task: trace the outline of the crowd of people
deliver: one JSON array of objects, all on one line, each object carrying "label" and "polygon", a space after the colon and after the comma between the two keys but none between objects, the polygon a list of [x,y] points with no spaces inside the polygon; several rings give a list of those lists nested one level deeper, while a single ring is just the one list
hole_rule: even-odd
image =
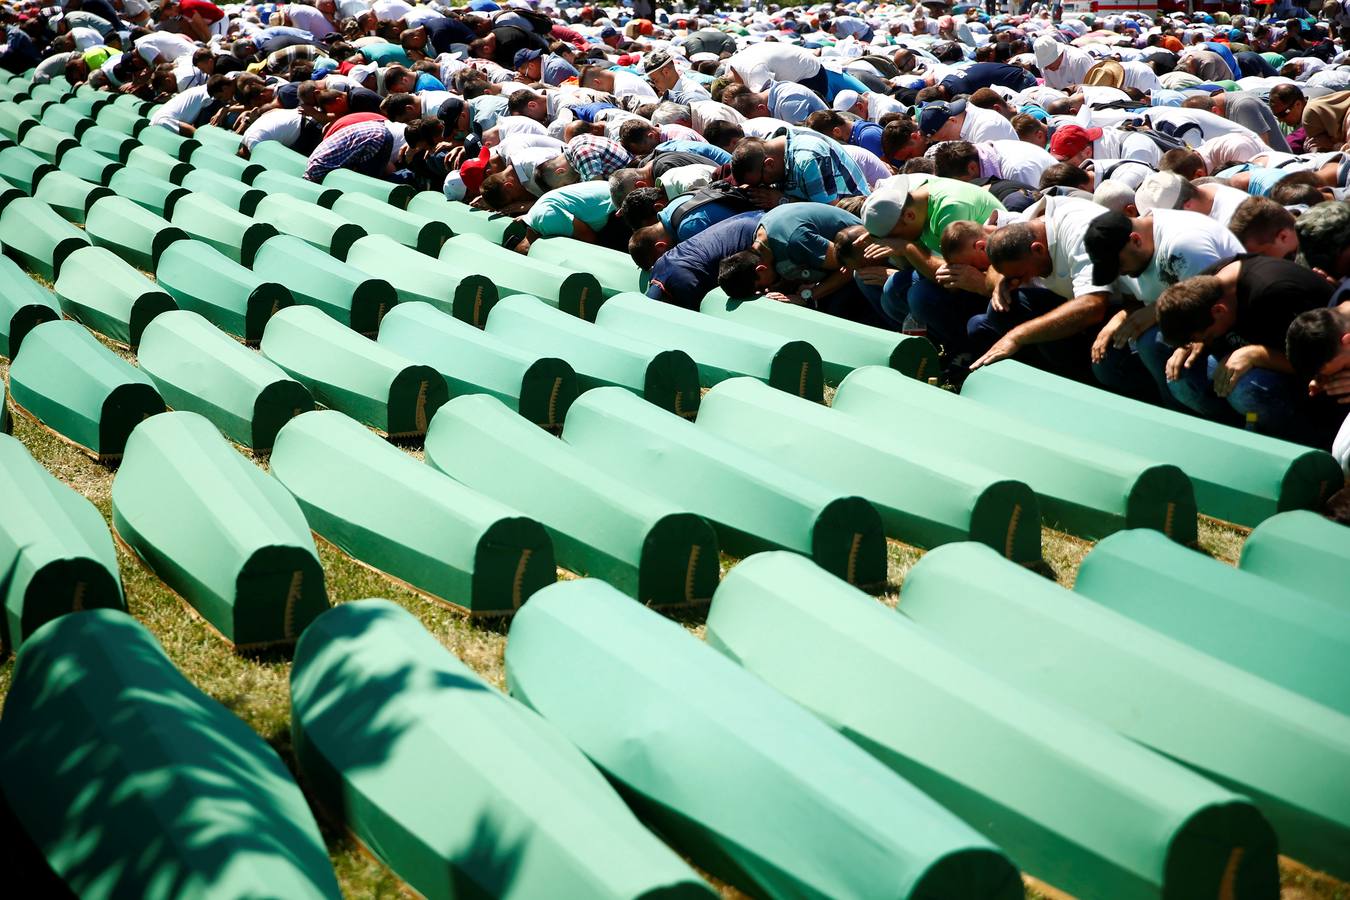
[{"label": "crowd of people", "polygon": [[244,157],[263,141],[278,141],[309,157],[305,177],[317,182],[337,167],[412,184],[521,221],[519,252],[541,238],[564,236],[624,251],[651,274],[650,297],[693,309],[717,288],[734,298],[761,295],[889,329],[924,333],[940,348],[948,380],[1011,357],[1150,403],[1328,449],[1350,464],[1350,190],[1350,0],[1239,6],[1207,15],[1077,14],[1038,4],[853,3],[794,8],[593,7],[570,0],[471,0],[464,6],[369,0],[217,6],[206,0],[67,0],[62,6],[10,8],[4,68],[162,101],[151,123],[187,136],[206,122],[240,132]]}]

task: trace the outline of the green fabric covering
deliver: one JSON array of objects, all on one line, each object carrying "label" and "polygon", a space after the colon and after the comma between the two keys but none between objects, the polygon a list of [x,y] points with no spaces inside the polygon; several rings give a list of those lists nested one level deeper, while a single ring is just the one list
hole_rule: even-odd
[{"label": "green fabric covering", "polygon": [[565,269],[587,272],[596,276],[606,297],[627,292],[643,293],[646,289],[649,281],[649,275],[638,267],[627,254],[601,246],[565,237],[552,237],[533,241],[527,254],[532,258],[551,263]]},{"label": "green fabric covering", "polygon": [[888,330],[853,322],[804,307],[765,299],[732,301],[719,289],[714,289],[703,301],[700,308],[706,314],[729,319],[780,337],[810,341],[822,356],[826,384],[837,385],[851,370],[868,365],[888,366],[910,377],[923,381],[939,375],[937,351],[925,338],[906,336]]},{"label": "green fabric covering", "polygon": [[626,387],[663,409],[685,416],[692,416],[697,411],[700,398],[698,371],[692,359],[682,351],[668,349],[613,333],[560,311],[531,296],[515,295],[503,299],[494,306],[486,326],[487,333],[526,352],[555,355],[566,361],[576,372],[580,390],[609,385]]},{"label": "green fabric covering", "polygon": [[[88,247],[90,242],[84,232],[64,220],[45,202],[29,197],[10,200],[0,211],[0,243],[7,255],[28,271],[50,281],[55,280],[58,272],[66,259],[77,250]],[[0,151],[1,156],[10,151]]]},{"label": "green fabric covering", "polygon": [[422,464],[339,411],[326,410],[303,414],[282,427],[270,460],[270,472],[295,496],[312,530],[353,557],[470,614],[510,615],[535,592],[556,580],[556,569],[550,537],[537,521]]},{"label": "green fabric covering", "polygon": [[267,357],[309,388],[315,399],[393,437],[424,435],[432,415],[449,398],[445,379],[430,366],[418,365],[339,323],[314,307],[296,306],[276,313],[268,323],[260,347]]},{"label": "green fabric covering", "polygon": [[87,247],[76,251],[66,261],[54,286],[64,313],[96,332],[134,349],[138,345],[144,328],[158,314],[176,308],[173,298],[106,248]]},{"label": "green fabric covering", "polygon": [[122,132],[100,126],[95,126],[84,131],[80,139],[80,146],[115,162],[125,163],[134,149],[140,145],[136,139]]},{"label": "green fabric covering", "polygon": [[435,258],[451,232],[446,224],[393,206],[386,202],[364,194],[349,191],[337,198],[332,207],[334,213],[360,225],[368,233],[388,236],[405,246]]},{"label": "green fabric covering", "polygon": [[59,103],[48,107],[41,118],[41,124],[48,126],[60,132],[66,133],[79,140],[86,130],[96,125],[93,118],[86,115],[77,108],[65,103]]},{"label": "green fabric covering", "polygon": [[1292,511],[1271,517],[1256,528],[1243,544],[1240,565],[1241,569],[1328,602],[1336,603],[1342,609],[1350,610],[1350,593],[1345,588],[1350,582],[1350,529],[1308,511]]},{"label": "green fabric covering", "polygon": [[1330,454],[1120,397],[1095,387],[1076,383],[1010,360],[972,372],[961,391],[963,396],[994,407],[1014,411],[1024,421],[1070,435],[1087,438],[1160,462],[1178,466],[1191,478],[1200,513],[1249,527],[1282,510],[1320,507],[1325,498],[1344,484],[1344,474]]},{"label": "green fabric covering", "polygon": [[5,516],[0,517],[0,564],[6,574],[3,583],[5,646],[16,648],[46,622],[66,613],[95,608],[126,609],[114,546],[103,517],[91,502],[54,476],[32,458],[19,440],[0,434],[0,487],[6,500]]},{"label": "green fabric covering", "polygon": [[256,143],[249,155],[249,162],[259,165],[272,172],[279,172],[296,176],[302,176],[307,166],[307,157],[276,141],[264,141]]},{"label": "green fabric covering", "polygon": [[1023,564],[1041,559],[1040,505],[1030,486],[1007,475],[1001,467],[988,467],[956,458],[950,448],[914,443],[840,412],[776,391],[756,380],[743,378],[724,382],[704,397],[697,428],[714,439],[737,445],[746,454],[774,461],[799,477],[845,495],[854,494],[870,501],[880,511],[887,535],[925,549],[955,541],[976,540]]},{"label": "green fabric covering", "polygon": [[102,185],[108,185],[113,175],[123,168],[122,164],[83,146],[74,149],[64,154],[58,167],[60,171],[66,172],[94,183]]},{"label": "green fabric covering", "polygon": [[338,169],[328,172],[322,182],[325,187],[338,189],[344,192],[358,193],[370,196],[400,209],[405,209],[416,190],[410,186],[375,178],[361,174],[349,169]]},{"label": "green fabric covering", "polygon": [[200,141],[180,135],[175,131],[167,127],[155,125],[141,130],[137,136],[143,145],[157,148],[182,161],[189,161],[195,151],[203,145]]},{"label": "green fabric covering", "polygon": [[208,146],[226,153],[236,154],[242,143],[242,136],[236,132],[207,124],[198,126],[194,130],[193,138],[204,146]]},{"label": "green fabric covering", "polygon": [[[568,413],[562,437],[590,461],[618,479],[696,512],[716,524],[722,549],[735,557],[765,549],[789,549],[809,555],[825,568],[854,584],[875,585],[886,581],[886,543],[881,516],[871,503],[789,470],[772,457],[755,453],[616,388],[598,388],[581,395]],[[777,418],[774,431],[788,431]]]},{"label": "green fabric covering", "polygon": [[328,209],[284,193],[268,194],[258,206],[254,214],[258,220],[271,224],[281,233],[295,236],[340,260],[346,260],[352,244],[367,234],[366,229],[351,219]]},{"label": "green fabric covering", "polygon": [[171,214],[173,204],[180,198],[190,192],[188,189],[136,168],[124,167],[114,173],[108,183],[109,187],[117,194],[128,199],[156,215],[166,218]]},{"label": "green fabric covering", "polygon": [[271,196],[286,195],[328,208],[343,194],[340,190],[333,188],[326,188],[321,185],[310,182],[298,176],[279,171],[268,169],[255,178],[251,186]]},{"label": "green fabric covering", "polygon": [[113,101],[114,105],[120,108],[133,111],[139,116],[147,117],[149,113],[157,104],[153,101],[143,99],[133,94],[127,93],[119,93]]},{"label": "green fabric covering", "polygon": [[63,80],[59,80],[31,86],[30,93],[32,97],[58,103],[62,101],[70,95],[74,88]]},{"label": "green fabric covering", "polygon": [[88,900],[240,897],[337,898],[341,896],[321,835],[303,795],[276,752],[244,722],[190,683],[176,668],[147,629],[122,611],[96,610],[65,616],[39,631],[20,653],[0,730],[0,783],[17,820],[71,891]]},{"label": "green fabric covering", "polygon": [[880,367],[866,367],[845,378],[831,404],[833,409],[887,436],[887,445],[922,451],[937,458],[963,461],[1022,480],[1036,490],[1047,525],[1087,539],[1097,539],[1124,528],[1154,527],[1181,543],[1193,543],[1198,535],[1194,492],[1189,479],[1180,469],[1087,439],[1064,435],[1022,420],[1015,407],[1005,410],[979,404]]},{"label": "green fabric covering", "polygon": [[677,848],[705,870],[752,894],[769,897],[1020,898],[1024,893],[1016,867],[977,833],[798,706],[704,645],[680,625],[646,609],[603,582],[589,579],[559,583],[539,593],[514,621],[506,652],[507,681],[511,694],[541,713],[626,792],[635,808]]},{"label": "green fabric covering", "polygon": [[212,146],[203,146],[196,149],[189,158],[193,168],[204,168],[221,175],[232,178],[249,185],[255,177],[266,169],[262,165],[245,160],[231,153]]},{"label": "green fabric covering", "polygon": [[270,449],[280,428],[295,415],[314,409],[314,402],[308,390],[258,353],[247,349],[196,312],[181,310],[161,314],[147,327],[138,351],[138,363],[173,409],[195,412],[208,418],[227,438],[253,450]]},{"label": "green fabric covering", "polygon": [[784,340],[748,327],[656,301],[635,292],[610,297],[595,316],[596,325],[617,333],[686,351],[697,363],[702,386],[709,387],[736,376],[748,375],[765,381],[774,387],[816,402],[823,402],[823,375],[820,355],[809,343],[799,340]]},{"label": "green fabric covering", "polygon": [[90,207],[98,200],[112,196],[114,192],[108,188],[92,183],[63,171],[55,171],[47,174],[38,185],[34,197],[48,205],[65,220],[74,224],[84,224]]},{"label": "green fabric covering", "polygon": [[98,111],[114,102],[114,96],[107,92],[94,90],[86,92],[78,91],[66,96],[62,102],[64,106],[68,107],[91,119],[96,117]]},{"label": "green fabric covering", "polygon": [[474,274],[486,276],[497,286],[500,295],[527,294],[537,297],[570,314],[589,321],[594,321],[597,310],[605,298],[594,276],[588,273],[572,271],[522,255],[498,246],[477,235],[463,233],[446,241],[438,258],[452,267],[462,276]]},{"label": "green fabric covering", "polygon": [[278,234],[278,230],[270,224],[242,214],[209,195],[192,192],[175,201],[171,215],[171,221],[185,230],[189,236],[211,245],[229,258],[246,266],[251,266],[255,255],[266,240]]},{"label": "green fabric covering", "polygon": [[1098,543],[1084,560],[1075,579],[1075,591],[1161,633],[1350,716],[1350,610],[1236,569],[1205,554],[1172,544],[1153,531],[1134,530],[1119,533]]},{"label": "green fabric covering", "polygon": [[397,303],[399,298],[393,287],[384,279],[373,277],[349,264],[341,261],[291,235],[281,235],[264,242],[252,264],[255,274],[284,285],[289,289],[296,303],[316,307],[343,324],[362,334],[374,335],[384,314]]},{"label": "green fabric covering", "polygon": [[191,191],[212,197],[234,210],[246,216],[254,216],[259,204],[267,194],[262,190],[250,187],[235,179],[209,168],[195,168],[182,179],[182,186]]},{"label": "green fabric covering", "polygon": [[195,311],[227,333],[255,343],[261,339],[267,320],[279,310],[293,305],[294,301],[288,289],[238,264],[207,244],[194,240],[183,240],[171,245],[159,259],[156,276],[159,285],[172,296],[180,309]]},{"label": "green fabric covering", "polygon": [[412,615],[387,600],[366,600],[343,604],[318,619],[299,642],[291,671],[292,733],[300,769],[320,804],[348,827],[418,894],[434,900],[467,897],[681,898],[713,896],[703,881],[642,826],[604,778],[557,729],[517,702],[495,690],[436,641]]},{"label": "green fabric covering", "polygon": [[1350,764],[1350,718],[1180,643],[1008,561],[981,545],[960,543],[926,553],[906,576],[899,609],[991,673],[1016,688],[1040,693],[1252,799],[1275,828],[1281,853],[1342,878],[1350,873],[1350,781],[1340,776]]},{"label": "green fabric covering", "polygon": [[156,148],[141,145],[134,148],[126,157],[126,165],[178,184],[194,168],[188,163],[179,161]]},{"label": "green fabric covering", "polygon": [[75,322],[60,320],[40,324],[26,336],[22,350],[10,367],[10,387],[14,402],[51,430],[90,452],[102,461],[116,461],[123,452],[130,433],[144,418],[163,412],[166,405],[147,376],[98,342],[85,328]]},{"label": "green fabric covering", "polygon": [[793,553],[765,553],[736,564],[717,590],[707,625],[707,642],[813,713],[1006,850],[1028,873],[1072,895],[1140,899],[1219,896],[1234,849],[1243,853],[1232,897],[1274,896],[1279,884],[1274,833],[1249,802],[1095,723],[1011,686],[968,661],[927,631]]},{"label": "green fabric covering", "polygon": [[0,256],[0,353],[12,360],[18,353],[23,339],[33,328],[42,323],[60,318],[60,307],[54,294],[31,278],[10,259]]},{"label": "green fabric covering", "polygon": [[38,120],[22,108],[19,104],[0,101],[0,133],[11,140],[16,142],[20,140],[26,131],[39,124]]},{"label": "green fabric covering", "polygon": [[711,525],[682,506],[619,481],[564,442],[549,436],[490,396],[462,396],[451,401],[434,418],[426,440],[425,458],[429,464],[479,491],[526,512],[548,528],[561,565],[580,574],[601,578],[643,603],[660,609],[707,603],[718,580],[718,541]]},{"label": "green fabric covering", "polygon": [[96,202],[88,213],[85,232],[97,246],[109,249],[128,264],[147,271],[154,271],[162,254],[172,243],[188,239],[186,233],[163,217],[123,196],[110,196]]},{"label": "green fabric covering", "polygon": [[387,281],[396,291],[400,303],[423,301],[478,329],[484,328],[489,313],[500,297],[493,281],[480,274],[468,274],[436,258],[410,248],[383,234],[373,234],[356,241],[346,253],[346,261],[360,270]]},{"label": "green fabric covering", "polygon": [[449,226],[454,235],[476,234],[500,247],[508,230],[516,221],[513,217],[476,209],[464,203],[448,201],[440,191],[425,191],[417,193],[406,206],[410,212],[443,222]]},{"label": "green fabric covering", "polygon": [[0,178],[31,196],[42,177],[55,168],[51,163],[24,147],[10,146],[0,150]]},{"label": "green fabric covering", "polygon": [[101,108],[95,116],[96,123],[100,126],[124,133],[130,136],[135,137],[149,125],[148,119],[143,116],[137,111],[129,108],[116,100]]},{"label": "green fabric covering", "polygon": [[36,125],[27,129],[19,142],[20,146],[27,148],[49,163],[56,163],[63,153],[80,145],[79,141],[68,133],[43,125]]},{"label": "green fabric covering", "polygon": [[113,523],[120,537],[225,640],[241,650],[293,642],[313,618],[327,608],[324,574],[302,513],[286,489],[233,449],[207,419],[193,412],[171,412],[148,421],[134,431],[112,486]]},{"label": "green fabric covering", "polygon": [[378,343],[415,362],[433,367],[445,378],[451,397],[479,393],[491,394],[533,424],[556,431],[561,428],[564,417],[578,393],[577,377],[571,366],[559,358],[529,353],[471,326],[424,302],[399,303],[381,322]]},{"label": "green fabric covering", "polygon": [[56,105],[56,101],[50,98],[45,99],[38,97],[33,97],[30,89],[28,98],[16,101],[16,105],[20,111],[38,121],[46,109],[51,106]]}]

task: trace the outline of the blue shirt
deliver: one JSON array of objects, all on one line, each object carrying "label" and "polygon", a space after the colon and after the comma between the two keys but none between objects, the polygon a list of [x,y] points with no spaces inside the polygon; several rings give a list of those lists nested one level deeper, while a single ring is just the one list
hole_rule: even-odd
[{"label": "blue shirt", "polygon": [[886,159],[882,149],[882,140],[883,128],[875,122],[860,120],[854,123],[850,139],[850,144],[862,147],[868,150],[881,159]]},{"label": "blue shirt", "polygon": [[827,108],[822,98],[812,90],[802,85],[791,82],[779,82],[775,81],[770,87],[767,93],[767,104],[771,116],[796,124],[803,122],[814,112]]},{"label": "blue shirt", "polygon": [[683,241],[663,254],[654,266],[647,296],[686,308],[697,309],[702,300],[717,284],[717,276],[722,260],[751,246],[764,212],[750,211],[731,217]]},{"label": "blue shirt", "polygon": [[706,142],[683,139],[674,139],[657,144],[656,151],[671,151],[697,154],[706,158],[712,163],[718,166],[729,164],[733,158],[730,153],[721,148]]},{"label": "blue shirt", "polygon": [[737,215],[740,211],[732,205],[720,202],[706,203],[684,216],[677,230],[671,227],[676,213],[693,198],[695,194],[689,193],[677,197],[658,213],[658,218],[677,243],[683,242],[716,224]]},{"label": "blue shirt", "polygon": [[843,148],[832,139],[808,129],[794,128],[788,132],[785,159],[785,176],[782,188],[789,198],[825,203],[831,203],[844,196],[858,195],[867,196],[871,194],[865,175]]},{"label": "blue shirt", "polygon": [[439,79],[427,72],[419,72],[412,92],[431,91],[429,90],[441,91],[445,91],[447,88]]},{"label": "blue shirt", "polygon": [[556,54],[547,54],[542,61],[542,80],[547,84],[554,86],[560,85],[569,78],[579,75],[578,70],[564,59]]}]

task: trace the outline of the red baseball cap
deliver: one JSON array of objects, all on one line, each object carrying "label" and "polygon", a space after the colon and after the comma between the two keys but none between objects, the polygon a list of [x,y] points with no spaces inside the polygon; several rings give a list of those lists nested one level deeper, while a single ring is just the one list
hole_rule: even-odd
[{"label": "red baseball cap", "polygon": [[471,198],[477,195],[486,176],[486,167],[490,158],[490,148],[483,148],[478,157],[464,162],[460,167],[459,172],[467,191],[467,196]]},{"label": "red baseball cap", "polygon": [[1101,137],[1103,133],[1102,129],[1098,127],[1086,128],[1073,124],[1061,126],[1055,132],[1050,142],[1049,153],[1060,160],[1065,160],[1078,154],[1093,142]]}]

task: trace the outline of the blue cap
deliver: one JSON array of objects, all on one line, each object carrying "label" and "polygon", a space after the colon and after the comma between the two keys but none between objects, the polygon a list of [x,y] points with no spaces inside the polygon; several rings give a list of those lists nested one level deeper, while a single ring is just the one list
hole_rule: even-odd
[{"label": "blue cap", "polygon": [[535,49],[522,49],[517,51],[514,57],[514,68],[519,69],[527,63],[534,60],[539,59],[542,55],[542,51]]},{"label": "blue cap", "polygon": [[951,119],[965,112],[967,100],[958,100],[954,102],[938,102],[929,104],[920,111],[918,121],[920,132],[927,137],[935,134]]}]

